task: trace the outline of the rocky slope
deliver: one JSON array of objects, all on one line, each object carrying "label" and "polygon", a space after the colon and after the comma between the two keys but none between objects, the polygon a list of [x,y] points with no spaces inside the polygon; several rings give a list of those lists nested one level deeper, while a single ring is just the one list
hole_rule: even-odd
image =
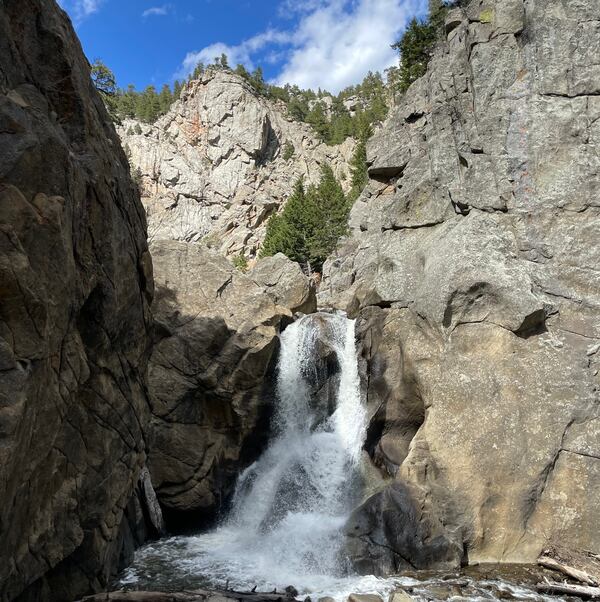
[{"label": "rocky slope", "polygon": [[144,428],[148,416],[145,378],[150,325],[149,305],[153,292],[151,260],[147,250],[145,216],[138,195],[130,180],[127,160],[99,96],[91,85],[88,65],[68,18],[55,3],[42,0],[6,0],[0,4],[0,534],[0,600],[72,600],[81,594],[101,588],[118,562],[126,528],[123,516],[144,461]]},{"label": "rocky slope", "polygon": [[[180,100],[174,103],[168,113],[152,125],[126,120],[118,130],[130,157],[132,167],[141,173],[143,201],[148,215],[149,236],[151,240],[178,240],[196,242],[204,238],[209,245],[228,255],[243,253],[253,258],[263,238],[268,217],[278,209],[291,193],[292,185],[298,177],[305,176],[307,182],[317,183],[320,173],[320,165],[330,163],[337,176],[349,182],[347,165],[353,151],[353,144],[350,140],[338,147],[331,147],[317,141],[314,133],[308,125],[287,118],[284,105],[259,97],[244,79],[230,72],[210,70],[201,79],[188,83],[183,89]],[[284,158],[287,147],[294,150],[291,158]]]},{"label": "rocky slope", "polygon": [[314,286],[295,263],[280,255],[259,261],[255,269],[246,276],[234,268],[229,260],[199,244],[176,241],[157,241],[150,247],[155,263],[156,297],[152,310],[159,325],[161,339],[154,347],[149,368],[149,387],[152,415],[149,437],[149,469],[169,527],[172,531],[187,530],[211,523],[224,508],[233,491],[237,475],[257,458],[268,437],[272,403],[273,374],[280,329],[292,321],[292,311],[312,312],[317,308]]},{"label": "rocky slope", "polygon": [[600,65],[600,5],[594,0],[572,2],[549,0],[474,0],[466,10],[453,10],[446,23],[447,40],[437,49],[426,76],[414,84],[369,146],[370,184],[351,212],[352,235],[325,266],[320,303],[345,309],[358,318],[365,389],[371,416],[367,449],[391,484],[358,509],[348,526],[351,553],[360,568],[382,572],[409,565],[418,567],[454,565],[462,561],[532,561],[549,540],[600,552],[600,431],[599,369],[600,353]]}]

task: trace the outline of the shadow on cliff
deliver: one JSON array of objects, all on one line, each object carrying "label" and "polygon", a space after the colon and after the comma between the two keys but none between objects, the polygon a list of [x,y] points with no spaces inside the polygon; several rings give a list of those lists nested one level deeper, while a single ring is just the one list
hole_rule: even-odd
[{"label": "shadow on cliff", "polygon": [[148,443],[149,447],[148,464],[168,531],[174,534],[197,532],[211,527],[226,514],[230,506],[238,475],[261,455],[268,441],[274,401],[274,378],[279,345],[278,336],[268,340],[253,331],[241,333],[228,327],[223,317],[187,315],[180,312],[175,291],[160,286],[156,293],[156,343],[150,360],[149,383],[152,417]]}]

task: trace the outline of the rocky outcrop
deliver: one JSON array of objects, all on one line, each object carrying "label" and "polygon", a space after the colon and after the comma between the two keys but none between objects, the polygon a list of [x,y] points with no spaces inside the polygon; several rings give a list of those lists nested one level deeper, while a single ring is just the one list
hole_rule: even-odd
[{"label": "rocky outcrop", "polygon": [[276,304],[289,308],[292,312],[313,313],[317,310],[316,288],[314,280],[305,277],[299,264],[290,260],[280,252],[273,256],[264,258],[257,262],[251,271],[249,276],[270,295]]},{"label": "rocky outcrop", "polygon": [[150,438],[149,468],[169,528],[175,531],[209,523],[215,519],[232,494],[237,475],[257,458],[268,436],[272,404],[273,371],[280,327],[292,321],[292,312],[281,303],[289,303],[295,310],[314,298],[314,290],[297,265],[285,259],[274,258],[280,280],[271,287],[277,289],[277,304],[261,285],[239,271],[225,258],[199,244],[160,240],[151,246],[155,265],[156,295],[154,313],[161,330],[161,339],[154,348],[150,364],[149,381],[152,415]]},{"label": "rocky outcrop", "polygon": [[55,3],[42,0],[5,0],[0,6],[0,532],[0,600],[69,600],[104,587],[119,558],[123,517],[144,460],[143,430],[147,419],[146,370],[149,327],[149,303],[152,297],[152,266],[146,243],[146,222],[139,196],[131,182],[127,160],[101,100],[90,82],[90,69],[68,19]]},{"label": "rocky outcrop", "polygon": [[388,491],[366,502],[354,517],[359,533],[350,546],[357,561],[372,554],[383,571],[424,559],[398,530],[409,519],[422,543],[446,542],[426,564],[443,565],[448,561],[533,561],[548,540],[600,552],[600,533],[592,526],[600,523],[600,407],[599,392],[600,328],[600,194],[600,68],[596,57],[600,46],[600,5],[592,0],[574,3],[549,0],[475,0],[465,9],[452,10],[446,24],[447,40],[437,49],[426,76],[414,84],[369,145],[370,183],[351,211],[351,236],[325,267],[319,301],[358,316],[365,387],[371,419],[367,446],[373,460],[392,482]]},{"label": "rocky outcrop", "polygon": [[310,184],[318,181],[322,164],[329,163],[339,178],[346,177],[344,185],[349,185],[348,161],[354,149],[350,140],[338,147],[328,146],[316,140],[315,134],[307,124],[291,121],[283,104],[270,101],[258,95],[244,79],[228,71],[208,70],[200,80],[189,82],[183,89],[180,100],[174,103],[168,113],[151,126],[126,119],[118,131],[130,156],[132,167],[141,174],[143,200],[148,216],[150,240],[177,240],[195,242],[202,240],[225,255],[243,254],[253,258],[264,237],[268,217],[279,209],[291,193],[294,181],[303,175]]}]

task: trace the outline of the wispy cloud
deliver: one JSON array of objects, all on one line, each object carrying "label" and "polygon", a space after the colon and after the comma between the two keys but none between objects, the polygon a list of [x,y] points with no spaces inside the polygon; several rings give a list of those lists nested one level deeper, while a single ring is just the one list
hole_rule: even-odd
[{"label": "wispy cloud", "polygon": [[390,47],[397,39],[412,17],[423,9],[424,0],[362,0],[349,4],[343,0],[330,0],[301,18],[294,37],[296,45],[276,81],[281,84],[289,82],[307,88],[324,88],[334,92],[361,80],[368,71],[381,71],[397,63],[397,55]]},{"label": "wispy cloud", "polygon": [[142,16],[145,18],[151,16],[164,16],[168,14],[172,8],[172,4],[165,4],[161,6],[153,7],[149,8],[143,11]]},{"label": "wispy cloud", "polygon": [[266,63],[281,63],[281,70],[274,82],[281,85],[287,83],[296,84],[304,88],[323,88],[335,93],[347,86],[359,82],[368,71],[382,71],[397,62],[397,55],[390,47],[397,39],[412,17],[425,11],[427,0],[306,0],[302,2],[295,0],[282,0],[279,6],[279,14],[283,17],[289,16],[297,24],[288,31],[270,29],[236,45],[217,43],[187,54],[177,75],[181,77],[190,73],[199,62],[210,63],[222,53],[228,54],[230,65],[242,64],[252,70],[259,58]]},{"label": "wispy cloud", "polygon": [[231,65],[243,64],[247,69],[254,69],[253,55],[271,45],[280,45],[290,43],[291,39],[288,33],[275,30],[269,30],[245,40],[237,45],[228,45],[220,42],[212,44],[198,51],[189,52],[184,59],[181,68],[175,76],[180,78],[186,76],[193,71],[197,64],[201,62],[208,64],[212,63],[214,59],[222,54],[226,54]]},{"label": "wispy cloud", "polygon": [[75,24],[79,24],[88,17],[98,11],[105,0],[58,0],[60,6],[70,14]]}]

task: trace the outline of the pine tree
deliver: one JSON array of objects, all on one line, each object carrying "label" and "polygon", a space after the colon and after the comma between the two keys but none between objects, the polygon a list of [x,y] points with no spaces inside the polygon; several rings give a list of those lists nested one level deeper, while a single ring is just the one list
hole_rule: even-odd
[{"label": "pine tree", "polygon": [[173,95],[170,88],[168,84],[164,84],[162,88],[159,96],[159,100],[160,112],[162,114],[166,113],[169,109],[173,101]]},{"label": "pine tree", "polygon": [[261,257],[269,256],[281,252],[294,261],[305,262],[308,255],[307,238],[312,231],[309,216],[311,212],[306,203],[307,199],[302,178],[300,178],[294,186],[293,192],[280,215],[273,215],[268,222],[266,236],[260,253]]},{"label": "pine tree", "polygon": [[428,63],[430,59],[432,49],[436,39],[436,33],[434,28],[427,22],[423,23],[413,19],[401,39],[391,47],[399,51],[400,55],[399,92],[404,92],[409,88],[411,84],[426,73]]},{"label": "pine tree", "polygon": [[312,219],[312,230],[308,238],[308,259],[313,270],[320,271],[326,258],[335,248],[339,239],[347,233],[347,223],[349,211],[349,205],[341,186],[335,177],[331,167],[326,165],[322,169],[321,179],[318,186],[311,193],[312,199],[306,204],[314,206],[314,215]]},{"label": "pine tree", "polygon": [[190,77],[191,80],[196,80],[201,78],[205,71],[205,66],[203,62],[199,62],[191,74]]},{"label": "pine tree", "polygon": [[183,85],[179,80],[175,80],[174,85],[173,94],[174,100],[178,100],[180,97],[183,86]]},{"label": "pine tree", "polygon": [[126,91],[120,93],[118,97],[117,109],[120,116],[127,118],[135,118],[137,97],[137,93],[133,84],[130,84]]},{"label": "pine tree", "polygon": [[251,81],[251,76],[249,72],[247,70],[242,64],[238,64],[235,69],[234,72],[235,73],[243,78],[247,81]]},{"label": "pine tree", "polygon": [[283,253],[291,259],[305,265],[308,271],[320,270],[325,259],[334,249],[340,237],[347,233],[347,221],[349,210],[349,204],[340,185],[329,166],[324,166],[318,187],[312,186],[305,190],[302,179],[296,182],[294,189],[281,214],[272,216],[268,222],[265,240],[260,254],[262,258],[279,252]]},{"label": "pine tree", "polygon": [[446,16],[449,8],[443,0],[429,0],[429,23],[437,37],[443,30]]},{"label": "pine tree", "polygon": [[264,80],[263,71],[261,67],[257,67],[251,76],[251,82],[257,93],[261,95],[267,95],[267,86]]},{"label": "pine tree", "polygon": [[115,75],[100,59],[96,59],[91,66],[91,75],[92,81],[96,89],[102,94],[106,96],[115,96],[117,89]]},{"label": "pine tree", "polygon": [[366,143],[370,133],[369,132],[362,135],[359,139],[352,158],[350,162],[351,180],[351,190],[349,194],[349,201],[354,202],[362,192],[368,182]]},{"label": "pine tree", "polygon": [[306,117],[306,121],[310,124],[318,135],[323,140],[327,140],[329,136],[330,124],[326,115],[323,102],[317,101]]},{"label": "pine tree", "polygon": [[161,111],[160,101],[154,85],[151,85],[146,87],[143,93],[140,95],[136,112],[136,116],[141,120],[147,123],[152,123],[156,121]]}]

